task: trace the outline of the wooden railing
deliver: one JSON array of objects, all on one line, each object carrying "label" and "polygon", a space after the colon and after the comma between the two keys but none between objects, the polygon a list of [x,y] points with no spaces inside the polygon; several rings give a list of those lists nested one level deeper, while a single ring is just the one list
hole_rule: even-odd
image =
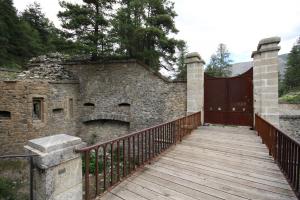
[{"label": "wooden railing", "polygon": [[99,196],[107,190],[117,184],[136,170],[146,164],[173,145],[182,140],[183,137],[191,133],[192,130],[197,128],[201,123],[201,114],[200,112],[169,122],[162,124],[137,132],[109,141],[77,150],[75,151],[82,153],[84,157],[83,163],[84,173],[84,196],[86,200]]},{"label": "wooden railing", "polygon": [[295,192],[298,198],[300,197],[299,189],[300,177],[300,144],[295,140],[283,132],[261,117],[256,114],[255,117],[255,126],[256,130],[261,137],[264,144],[265,143],[269,150],[269,154],[273,157],[286,177],[291,186]]}]

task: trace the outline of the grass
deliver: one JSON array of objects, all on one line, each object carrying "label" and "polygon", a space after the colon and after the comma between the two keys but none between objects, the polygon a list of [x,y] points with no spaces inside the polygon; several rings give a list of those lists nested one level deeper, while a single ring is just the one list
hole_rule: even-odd
[{"label": "grass", "polygon": [[291,90],[279,98],[279,102],[282,103],[296,104],[300,104],[300,87],[296,88],[295,88]]},{"label": "grass", "polygon": [[27,200],[29,197],[29,170],[28,161],[26,160],[17,160],[5,159],[1,159],[0,162],[0,200]]}]

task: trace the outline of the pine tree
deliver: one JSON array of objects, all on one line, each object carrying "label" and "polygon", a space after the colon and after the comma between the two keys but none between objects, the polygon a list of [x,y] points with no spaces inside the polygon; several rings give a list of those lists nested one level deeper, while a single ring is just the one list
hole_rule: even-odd
[{"label": "pine tree", "polygon": [[70,38],[76,41],[81,44],[80,48],[82,53],[91,53],[94,60],[98,57],[104,58],[102,57],[110,56],[112,51],[112,45],[109,39],[108,32],[110,25],[109,20],[109,16],[112,11],[112,6],[115,1],[113,0],[84,0],[84,5],[74,4],[64,1],[60,1],[60,6],[66,10],[59,12],[58,17],[61,19],[63,28],[66,29],[66,34]]},{"label": "pine tree", "polygon": [[208,75],[218,77],[228,77],[232,74],[231,73],[230,69],[232,61],[230,58],[230,54],[226,47],[226,45],[221,43],[218,46],[217,52],[211,56],[210,62],[207,67],[205,71]]},{"label": "pine tree", "polygon": [[178,68],[177,70],[176,77],[177,80],[186,80],[187,78],[187,70],[185,62],[185,57],[188,52],[187,49],[186,42],[182,41],[181,42],[178,47],[178,55],[177,64],[176,64]]},{"label": "pine tree", "polygon": [[117,39],[118,47],[117,52],[124,55],[141,60],[152,67],[153,69],[158,70],[162,67],[168,69],[175,64],[176,60],[175,53],[179,43],[179,41],[171,37],[170,34],[176,34],[178,31],[175,26],[174,19],[177,15],[174,10],[174,3],[167,0],[121,0],[121,6],[118,11],[113,23],[114,25],[113,32]]},{"label": "pine tree", "polygon": [[46,18],[44,13],[42,13],[41,6],[36,2],[34,2],[34,3],[28,6],[21,15],[21,19],[25,21],[31,25],[31,27],[38,31],[39,34],[42,42],[45,46],[49,45],[49,39],[51,34],[50,30],[54,27],[54,25],[50,23],[50,21]]},{"label": "pine tree", "polygon": [[35,3],[28,6],[21,14],[21,19],[26,22],[34,29],[38,32],[38,37],[39,37],[41,41],[41,45],[40,54],[43,54],[51,52],[57,52],[67,53],[71,54],[76,51],[77,46],[70,40],[67,41],[65,36],[63,32],[55,27],[53,23],[48,19],[42,11],[40,4],[35,2]]},{"label": "pine tree", "polygon": [[300,36],[297,42],[293,47],[289,55],[288,56],[287,67],[284,80],[285,86],[287,91],[297,87],[300,87]]},{"label": "pine tree", "polygon": [[12,0],[0,0],[0,25],[1,29],[0,34],[0,65],[3,65],[13,67],[19,67],[26,62],[26,60],[32,57],[37,55],[41,49],[40,41],[38,35],[37,31],[31,27],[28,23],[24,21],[19,19],[17,15],[16,9],[14,8]]}]

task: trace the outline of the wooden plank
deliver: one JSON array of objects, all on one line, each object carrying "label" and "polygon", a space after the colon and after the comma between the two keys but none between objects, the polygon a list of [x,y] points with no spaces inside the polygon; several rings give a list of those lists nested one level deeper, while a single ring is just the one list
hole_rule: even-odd
[{"label": "wooden plank", "polygon": [[[114,188],[113,189],[110,193],[111,193],[120,198],[126,200],[145,200],[147,199],[143,197],[126,189],[126,187],[118,187],[118,186]],[[107,197],[105,196],[104,196],[105,198]]]},{"label": "wooden plank", "polygon": [[217,166],[221,167],[226,166],[230,169],[243,169],[248,172],[256,172],[259,174],[263,174],[271,176],[279,176],[284,177],[282,173],[279,169],[277,170],[267,169],[263,167],[260,165],[254,165],[254,164],[249,162],[249,163],[243,162],[245,163],[239,162],[239,163],[231,161],[231,160],[222,159],[221,157],[216,158],[212,157],[209,158],[211,159],[207,159],[207,156],[199,155],[196,156],[192,155],[187,154],[189,153],[184,153],[180,152],[180,153],[171,151],[163,157],[168,157],[183,160],[185,161],[199,163],[204,164],[207,166]]},{"label": "wooden plank", "polygon": [[268,150],[266,146],[266,145],[255,142],[246,142],[231,140],[225,139],[221,139],[217,140],[210,137],[211,138],[206,138],[202,137],[198,138],[192,136],[188,138],[184,141],[193,141],[199,143],[213,144],[228,145],[226,146],[231,145],[238,146],[242,148],[245,148],[254,149],[266,151]]},{"label": "wooden plank", "polygon": [[210,144],[201,142],[189,141],[183,141],[182,145],[183,144],[192,147],[197,147],[201,146],[201,148],[216,149],[219,151],[233,152],[237,152],[235,151],[238,150],[240,151],[237,153],[242,153],[246,155],[250,154],[251,155],[266,157],[270,156],[269,155],[268,151],[260,149],[261,150],[247,148],[243,148],[238,146],[227,145],[217,144]]},{"label": "wooden plank", "polygon": [[293,193],[290,195],[286,195],[265,191],[267,190],[258,189],[254,187],[245,186],[238,183],[227,181],[223,181],[222,179],[215,181],[215,180],[205,176],[200,179],[196,177],[191,176],[191,177],[172,172],[171,170],[163,171],[163,168],[155,169],[150,168],[150,170],[145,171],[145,174],[150,174],[148,175],[159,177],[159,178],[171,181],[182,184],[188,187],[196,189],[201,190],[203,186],[211,189],[209,190],[207,189],[204,191],[212,193],[212,195],[216,195],[216,194],[220,195],[220,191],[226,193],[220,198],[231,199],[227,196],[233,193],[245,197],[243,198],[260,199],[293,199]]},{"label": "wooden plank", "polygon": [[[286,189],[278,188],[276,188],[276,191],[280,190],[282,192],[278,194],[279,193],[268,192],[265,190],[253,187],[249,189],[251,187],[246,187],[246,186],[236,182],[226,182],[222,179],[211,178],[198,173],[190,173],[182,170],[181,168],[176,170],[177,169],[165,168],[160,165],[158,166],[147,166],[147,168],[157,171],[155,173],[159,172],[180,178],[192,182],[202,185],[203,185],[235,195],[240,195],[240,196],[245,198],[262,199],[271,199],[269,198],[265,198],[265,196],[276,196],[280,199],[297,199],[292,196],[293,192]],[[161,173],[160,176],[162,176]]]},{"label": "wooden plank", "polygon": [[188,145],[183,143],[182,145],[178,146],[177,150],[186,149],[184,150],[200,152],[204,153],[208,152],[212,152],[216,154],[221,154],[229,156],[238,157],[240,157],[249,160],[249,159],[253,160],[256,159],[265,162],[272,163],[273,165],[274,161],[270,156],[266,155],[258,155],[254,154],[246,153],[242,151],[232,150],[224,150],[211,147],[204,147],[200,146]]},{"label": "wooden plank", "polygon": [[146,199],[155,200],[163,200],[170,199],[177,200],[181,199],[190,200],[200,199],[207,200],[220,200],[224,199],[237,200],[251,199],[266,200],[285,200],[289,199],[293,200],[297,199],[283,175],[274,161],[268,154],[268,150],[254,131],[239,127],[222,127],[214,126],[212,127],[202,127],[195,130],[192,134],[185,137],[182,143],[178,144],[163,156],[151,165],[146,165],[144,169],[128,178],[105,195],[101,199],[124,200]]},{"label": "wooden plank", "polygon": [[261,165],[265,168],[266,168],[274,170],[279,170],[278,166],[275,165],[274,161],[264,160],[266,159],[253,158],[255,157],[250,158],[245,156],[240,156],[237,154],[234,155],[230,153],[215,151],[207,149],[201,149],[200,151],[189,147],[187,146],[179,145],[181,146],[178,146],[171,152],[176,153],[185,153],[190,154],[193,156],[202,155],[208,157],[206,156],[211,156],[216,158],[216,159],[220,158],[221,159],[225,159],[229,161],[237,162],[242,163],[248,163],[252,162],[252,163],[257,165]]},{"label": "wooden plank", "polygon": [[215,173],[226,173],[227,175],[227,172],[232,175],[233,174],[237,175],[246,176],[253,178],[260,179],[273,182],[282,183],[286,186],[287,182],[286,180],[283,176],[277,177],[279,176],[267,176],[264,174],[260,174],[253,172],[249,172],[245,171],[242,169],[233,169],[227,168],[229,167],[225,165],[222,167],[214,165],[208,165],[210,166],[200,163],[202,162],[192,162],[180,159],[176,159],[165,156],[161,158],[161,159],[158,163],[170,164],[175,166],[190,167],[194,168],[195,167],[206,170],[209,169]]},{"label": "wooden plank", "polygon": [[133,181],[131,182],[129,178],[128,180],[126,180],[117,187],[122,187],[147,199],[154,200],[169,200],[169,198],[164,195],[158,193],[151,190],[146,187],[143,187],[135,183],[135,181]]},{"label": "wooden plank", "polygon": [[[177,191],[179,192],[198,199],[212,200],[212,199],[216,200],[225,199],[245,199],[245,198],[230,194],[226,192],[219,190],[214,189],[207,186],[202,185],[193,183],[194,182],[187,181],[183,179],[176,179],[176,177],[172,177],[167,175],[163,173],[160,173],[156,174],[156,171],[150,170],[146,171],[143,175],[139,177],[139,180],[142,179],[159,184],[159,185],[164,186]],[[153,171],[154,173],[156,175],[153,175]]]},{"label": "wooden plank", "polygon": [[106,192],[108,193],[105,193],[105,195],[101,197],[96,198],[95,200],[125,200],[115,195],[110,192]]},{"label": "wooden plank", "polygon": [[[148,189],[165,196],[172,199],[179,200],[183,200],[181,199],[188,200],[195,200],[195,198],[191,197],[176,191],[168,188],[164,186],[161,186],[155,183],[145,180],[138,178],[134,178],[136,179],[132,181],[132,179],[131,178],[127,179],[130,180],[136,184],[140,185],[140,186],[148,188]],[[142,174],[141,176],[143,176]]]},{"label": "wooden plank", "polygon": [[175,166],[170,163],[171,164],[161,163],[163,162],[158,162],[153,165],[148,167],[152,167],[155,169],[163,168],[167,170],[177,171],[175,172],[182,174],[192,175],[201,177],[204,174],[213,176],[219,178],[217,177],[221,177],[224,179],[233,178],[238,182],[242,180],[242,181],[254,183],[258,183],[262,185],[272,186],[278,188],[291,191],[290,186],[286,183],[287,184],[260,179],[232,173],[220,170],[204,168],[198,166],[195,170],[194,168],[186,165],[184,167],[177,165]]}]

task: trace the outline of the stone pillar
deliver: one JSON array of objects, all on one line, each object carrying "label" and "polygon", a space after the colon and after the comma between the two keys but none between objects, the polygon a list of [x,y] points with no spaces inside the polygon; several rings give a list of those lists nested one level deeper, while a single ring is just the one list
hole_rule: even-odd
[{"label": "stone pillar", "polygon": [[258,45],[257,50],[252,53],[253,63],[253,77],[254,99],[254,112],[257,113],[276,126],[279,126],[279,120],[278,97],[278,76],[279,70],[278,57],[278,53],[281,48],[277,45],[281,42],[279,37],[272,37],[261,40]]},{"label": "stone pillar", "polygon": [[37,154],[38,156],[34,158],[34,173],[33,178],[34,200],[66,200],[70,199],[75,200],[82,200],[82,164],[81,155],[74,152],[75,148],[80,148],[84,146],[80,138],[63,134],[30,140],[25,148],[30,154]]},{"label": "stone pillar", "polygon": [[205,62],[202,60],[201,56],[197,53],[190,53],[186,55],[185,63],[187,66],[187,113],[189,114],[201,111],[201,123],[203,123],[204,117],[204,66]]}]

